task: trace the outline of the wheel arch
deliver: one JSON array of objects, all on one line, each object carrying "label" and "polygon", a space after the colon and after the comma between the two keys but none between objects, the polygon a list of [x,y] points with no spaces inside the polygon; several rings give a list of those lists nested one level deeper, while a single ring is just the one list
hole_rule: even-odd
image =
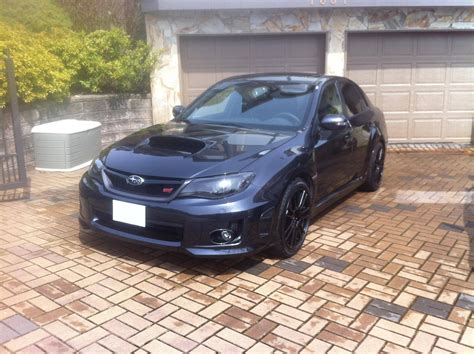
[{"label": "wheel arch", "polygon": [[370,158],[376,143],[379,142],[383,145],[384,149],[386,149],[386,142],[382,133],[379,127],[374,124],[371,130],[370,142],[369,143],[367,154],[365,161],[365,166],[364,171],[366,171],[366,173],[370,162]]},{"label": "wheel arch", "polygon": [[291,182],[297,179],[300,179],[304,181],[307,185],[310,191],[311,203],[313,203],[315,196],[315,192],[316,188],[310,173],[307,171],[296,171],[291,178],[287,183],[285,189],[288,187]]}]

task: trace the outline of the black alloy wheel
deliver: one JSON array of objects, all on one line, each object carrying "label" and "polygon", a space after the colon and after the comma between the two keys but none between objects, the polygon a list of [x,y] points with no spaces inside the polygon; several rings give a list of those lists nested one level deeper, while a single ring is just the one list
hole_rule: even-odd
[{"label": "black alloy wheel", "polygon": [[376,142],[370,158],[366,180],[362,188],[367,191],[376,191],[380,186],[382,181],[384,169],[385,157],[385,149],[382,143],[378,141]]},{"label": "black alloy wheel", "polygon": [[373,171],[374,176],[374,180],[379,186],[382,179],[384,167],[384,158],[385,156],[383,147],[379,148],[374,162],[374,173]]},{"label": "black alloy wheel", "polygon": [[278,220],[278,231],[276,236],[277,240],[274,249],[279,257],[286,258],[290,257],[297,253],[302,246],[309,228],[311,212],[311,198],[310,191],[307,185],[304,181],[297,179],[289,185],[284,194],[280,208],[280,212]]}]

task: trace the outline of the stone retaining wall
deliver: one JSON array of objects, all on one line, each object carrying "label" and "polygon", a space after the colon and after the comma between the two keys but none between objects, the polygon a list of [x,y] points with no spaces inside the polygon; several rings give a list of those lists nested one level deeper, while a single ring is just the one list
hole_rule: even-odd
[{"label": "stone retaining wall", "polygon": [[[34,149],[31,129],[37,125],[64,119],[92,120],[101,122],[102,147],[105,147],[133,132],[142,128],[152,125],[151,99],[149,95],[80,95],[71,97],[64,103],[43,103],[32,106],[21,107],[21,122],[24,141],[26,160],[28,167],[34,166]],[[14,143],[10,112],[3,109],[3,118],[0,122],[0,154],[4,153],[5,146],[3,132],[5,132],[6,147],[9,153],[14,153]]]}]

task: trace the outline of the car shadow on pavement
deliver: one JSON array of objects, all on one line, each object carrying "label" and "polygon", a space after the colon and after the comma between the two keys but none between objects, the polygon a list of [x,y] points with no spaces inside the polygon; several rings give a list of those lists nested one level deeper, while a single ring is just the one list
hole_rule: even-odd
[{"label": "car shadow on pavement", "polygon": [[189,275],[203,275],[212,276],[231,274],[253,267],[261,263],[266,257],[266,251],[249,257],[243,257],[219,259],[211,258],[197,258],[186,254],[173,251],[162,250],[144,245],[135,244],[120,240],[113,239],[94,231],[79,230],[79,239],[83,245],[92,250],[110,257],[118,258],[125,262],[162,267],[171,272],[188,274]]},{"label": "car shadow on pavement", "polygon": [[[474,271],[474,201],[471,195],[469,200],[464,204],[463,215],[463,221],[465,230],[468,235],[469,249],[468,260],[471,270]],[[467,191],[473,193],[474,191],[474,175],[470,175],[469,178],[472,184],[470,188],[467,189]]]}]

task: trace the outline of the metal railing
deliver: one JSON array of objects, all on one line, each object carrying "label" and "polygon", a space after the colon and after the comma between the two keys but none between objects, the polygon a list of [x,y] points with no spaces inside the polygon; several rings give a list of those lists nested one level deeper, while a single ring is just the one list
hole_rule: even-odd
[{"label": "metal railing", "polygon": [[0,120],[4,123],[2,132],[3,138],[3,152],[0,152],[0,191],[12,189],[23,188],[29,185],[26,169],[23,139],[21,125],[19,110],[17,90],[14,69],[14,64],[9,54],[9,50],[5,50],[3,54],[8,85],[9,103],[8,109],[10,110],[11,114],[13,134],[15,149],[15,153],[9,153],[5,131],[6,123],[0,109]]}]

